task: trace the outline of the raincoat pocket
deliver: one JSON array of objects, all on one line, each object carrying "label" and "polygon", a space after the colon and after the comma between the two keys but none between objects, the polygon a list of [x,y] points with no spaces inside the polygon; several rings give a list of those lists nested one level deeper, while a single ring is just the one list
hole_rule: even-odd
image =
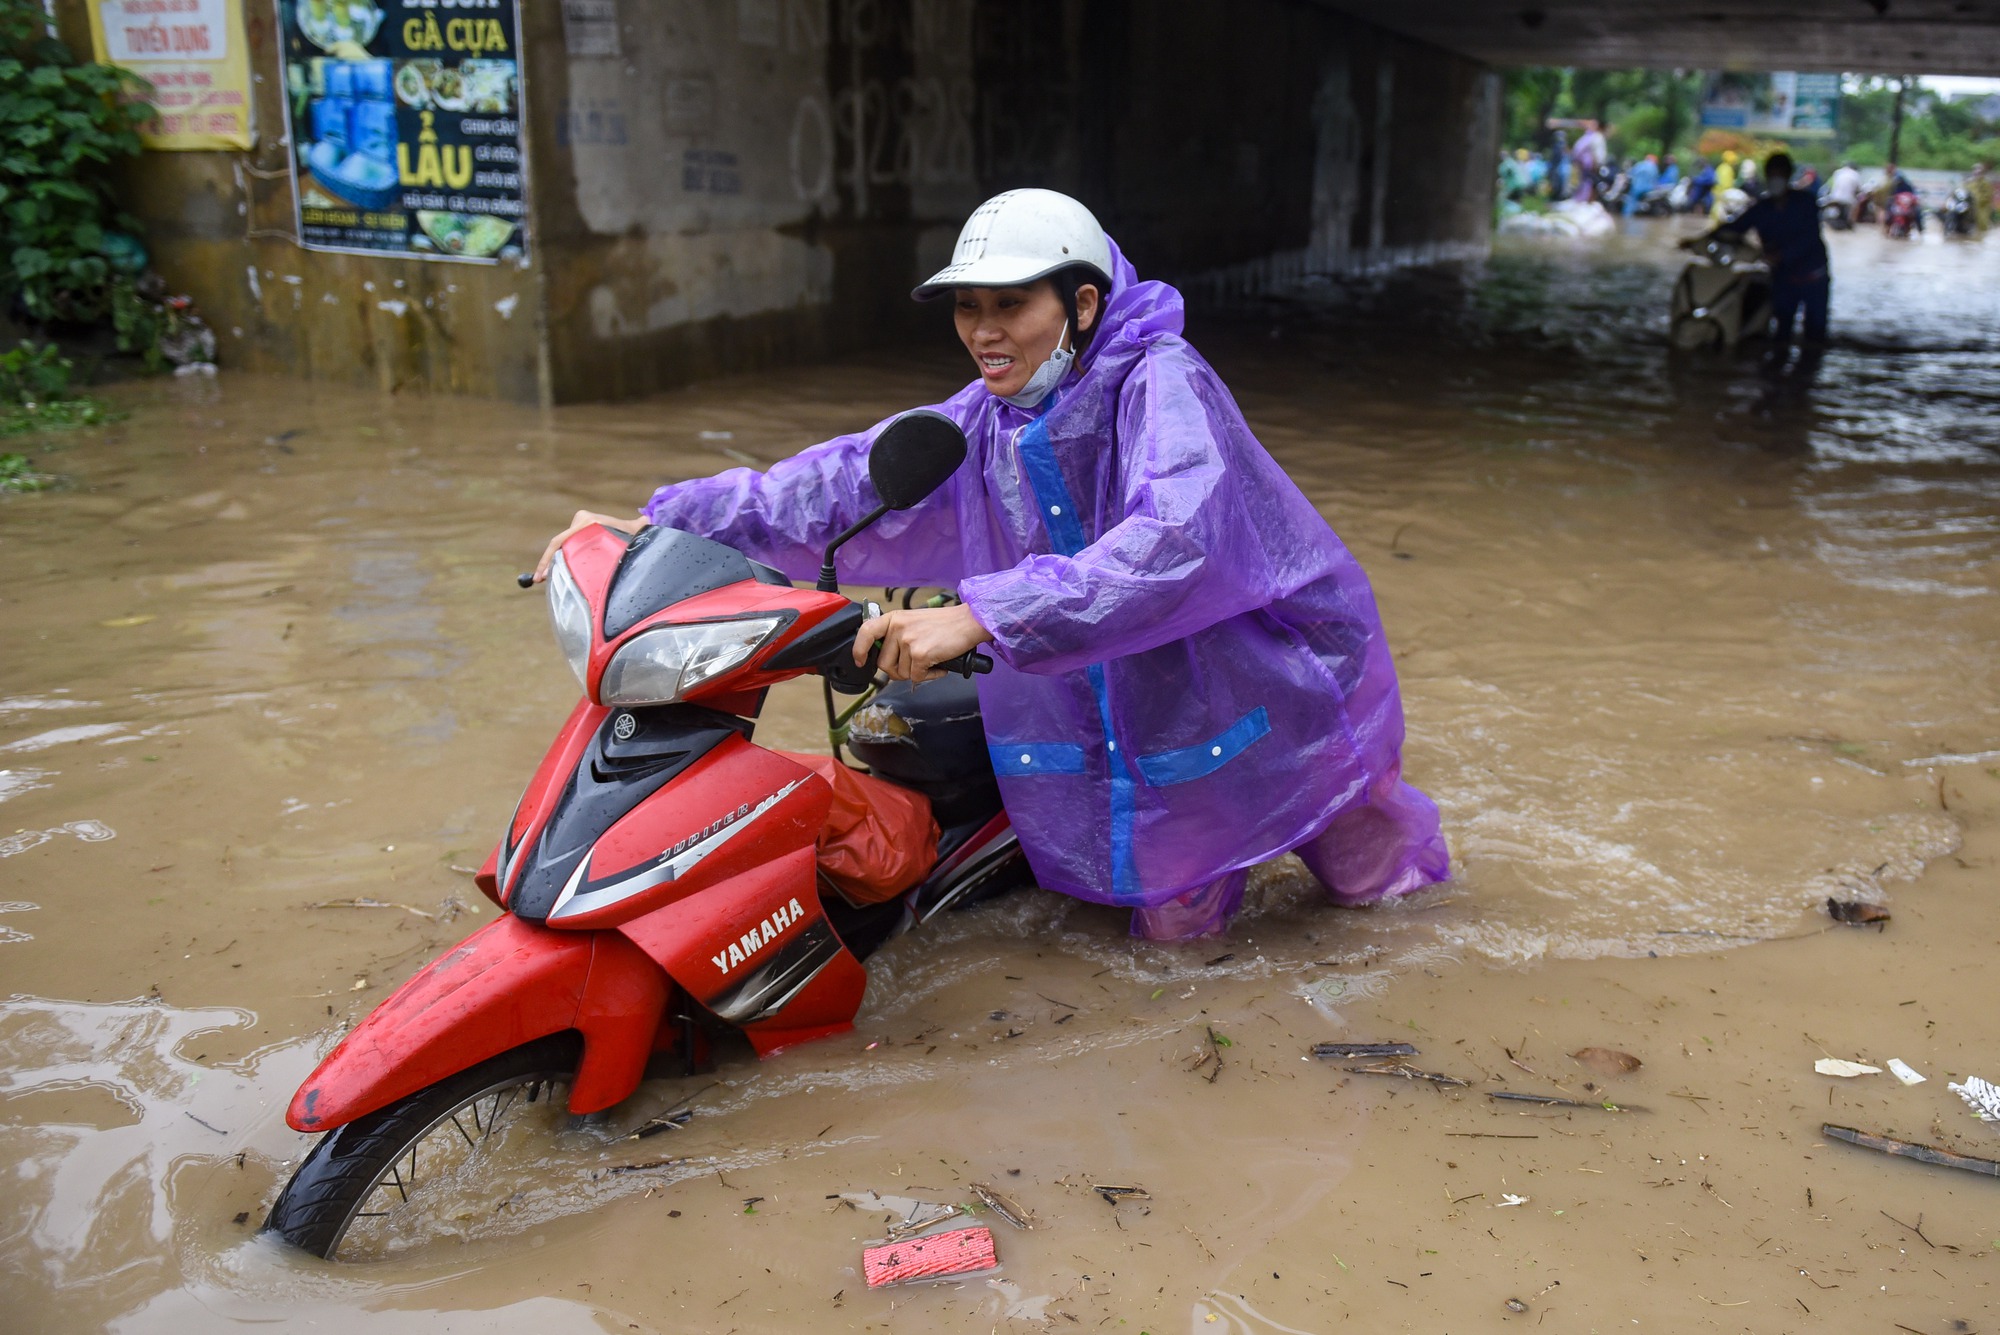
[{"label": "raincoat pocket", "polygon": [[989,741],[988,747],[995,774],[1002,776],[1029,776],[1054,774],[1077,775],[1084,773],[1084,754],[1081,746],[1067,743]]},{"label": "raincoat pocket", "polygon": [[1261,706],[1245,715],[1223,732],[1206,742],[1191,746],[1139,756],[1136,763],[1142,777],[1151,786],[1162,787],[1202,778],[1218,770],[1271,731],[1267,710]]}]

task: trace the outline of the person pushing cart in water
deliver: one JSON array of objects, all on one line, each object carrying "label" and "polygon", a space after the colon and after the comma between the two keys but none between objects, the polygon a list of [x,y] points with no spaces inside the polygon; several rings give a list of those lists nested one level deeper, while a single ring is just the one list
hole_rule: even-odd
[{"label": "person pushing cart in water", "polygon": [[1827,335],[1830,288],[1830,262],[1822,231],[1819,202],[1812,192],[1792,188],[1794,165],[1788,154],[1777,151],[1765,161],[1766,196],[1720,224],[1710,234],[1734,240],[1751,231],[1757,232],[1770,271],[1775,348],[1780,355],[1790,345],[1801,308],[1805,311],[1803,337],[1807,343],[1823,343]]},{"label": "person pushing cart in water", "polygon": [[[1367,577],[1316,509],[1253,436],[1222,380],[1183,338],[1183,299],[1168,284],[1143,280],[1081,202],[1051,191],[1022,189],[991,198],[964,225],[951,262],[912,293],[920,301],[946,297],[979,378],[938,406],[968,437],[967,463],[930,499],[871,528],[843,549],[851,577],[863,583],[955,587],[959,604],[888,612],[860,627],[856,663],[880,640],[879,666],[892,677],[922,682],[938,675],[933,665],[983,645],[1000,661],[978,687],[990,748],[1007,811],[1041,886],[1133,911],[1133,934],[1162,940],[1220,933],[1242,901],[1249,866],[1294,850],[1337,904],[1354,906],[1407,894],[1450,874],[1436,806],[1402,778],[1403,715],[1395,670]],[[812,447],[762,473],[743,469],[659,488],[636,519],[582,512],[547,548],[539,578],[568,534],[595,522],[630,532],[659,523],[726,543],[801,580],[814,577],[825,541],[875,508],[866,455],[885,424]]]}]

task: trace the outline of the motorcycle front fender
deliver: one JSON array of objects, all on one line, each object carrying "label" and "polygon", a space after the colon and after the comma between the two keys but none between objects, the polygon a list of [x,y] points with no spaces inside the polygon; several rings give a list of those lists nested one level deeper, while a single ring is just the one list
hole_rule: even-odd
[{"label": "motorcycle front fender", "polygon": [[543,1036],[572,1029],[582,1033],[584,1051],[568,1104],[572,1113],[591,1113],[621,1101],[637,1087],[670,997],[671,985],[662,968],[618,932],[569,932],[544,929],[507,915],[480,929],[403,984],[335,1047],[295,1094],[285,1121],[300,1132],[324,1132],[394,1102],[461,1070]]}]

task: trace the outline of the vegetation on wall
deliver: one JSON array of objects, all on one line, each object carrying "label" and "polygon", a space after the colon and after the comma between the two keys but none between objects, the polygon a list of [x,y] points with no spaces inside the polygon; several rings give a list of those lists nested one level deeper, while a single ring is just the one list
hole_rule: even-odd
[{"label": "vegetation on wall", "polygon": [[131,96],[136,90],[131,76],[112,66],[77,60],[66,45],[49,34],[41,6],[31,0],[0,0],[0,259],[0,296],[32,323],[40,325],[93,325],[111,314],[114,286],[135,276],[145,263],[135,221],[118,207],[111,178],[113,164],[142,150],[136,129],[154,112]]}]

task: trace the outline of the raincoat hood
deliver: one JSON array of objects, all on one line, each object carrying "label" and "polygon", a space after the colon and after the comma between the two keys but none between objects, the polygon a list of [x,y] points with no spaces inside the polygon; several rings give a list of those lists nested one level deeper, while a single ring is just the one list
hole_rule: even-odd
[{"label": "raincoat hood", "polygon": [[[1030,411],[998,399],[977,379],[936,407],[967,432],[968,458],[949,482],[917,507],[888,515],[841,550],[841,576],[858,584],[953,587],[990,635],[996,670],[978,684],[992,761],[1011,820],[1042,886],[1100,902],[1147,908],[1312,840],[1338,818],[1367,808],[1377,817],[1342,824],[1357,831],[1354,863],[1369,868],[1368,885],[1342,888],[1351,897],[1400,892],[1447,876],[1449,864],[1434,805],[1400,778],[1403,721],[1396,675],[1366,576],[1311,503],[1256,440],[1220,378],[1183,338],[1184,302],[1169,284],[1142,280],[1114,243],[1112,285],[1100,328],[1064,385]],[[822,544],[875,507],[867,451],[884,424],[812,447],[762,473],[744,469],[660,488],[645,508],[649,519],[723,541],[799,580],[814,577]]]}]

